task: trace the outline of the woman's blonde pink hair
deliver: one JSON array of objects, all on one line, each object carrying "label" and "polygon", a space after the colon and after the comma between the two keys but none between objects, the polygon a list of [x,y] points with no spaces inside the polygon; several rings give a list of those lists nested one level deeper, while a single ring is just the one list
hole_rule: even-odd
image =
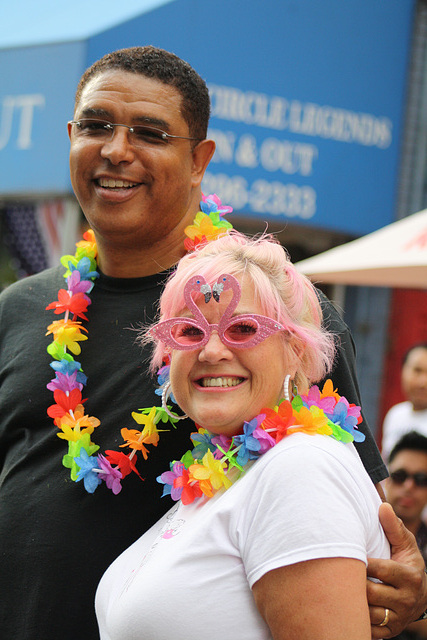
[{"label": "woman's blonde pink hair", "polygon": [[[214,283],[224,273],[230,274],[239,279],[243,288],[247,279],[253,282],[256,294],[256,302],[260,305],[263,314],[280,322],[289,331],[284,333],[283,349],[289,348],[289,333],[294,340],[290,341],[302,356],[295,381],[302,390],[311,383],[319,381],[331,370],[335,351],[333,335],[322,328],[322,312],[315,288],[305,276],[299,273],[290,260],[284,248],[270,235],[266,234],[256,237],[248,237],[236,231],[232,231],[182,258],[166,285],[160,300],[160,321],[181,315],[186,307],[183,294],[186,282],[194,275],[203,275],[208,283]],[[165,346],[161,343],[156,343],[151,364],[153,372],[161,366],[165,353]],[[141,341],[147,342],[151,339],[146,331]]]}]

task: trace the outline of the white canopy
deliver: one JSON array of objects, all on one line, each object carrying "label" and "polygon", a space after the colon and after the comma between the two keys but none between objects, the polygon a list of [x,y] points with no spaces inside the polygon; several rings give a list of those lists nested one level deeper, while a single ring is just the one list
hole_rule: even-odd
[{"label": "white canopy", "polygon": [[299,270],[317,282],[352,285],[375,286],[427,289],[427,209],[395,222],[372,233],[351,242],[334,248],[295,264]]}]

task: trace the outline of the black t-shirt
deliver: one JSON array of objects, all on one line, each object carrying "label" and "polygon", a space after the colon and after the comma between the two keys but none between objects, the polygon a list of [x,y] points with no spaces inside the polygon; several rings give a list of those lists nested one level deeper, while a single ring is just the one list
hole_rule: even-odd
[{"label": "black t-shirt", "polygon": [[[328,375],[333,381],[335,387],[341,395],[346,397],[348,401],[361,406],[360,393],[357,381],[355,355],[355,347],[353,339],[347,326],[340,316],[335,308],[322,292],[317,290],[322,309],[324,326],[336,336],[337,354],[332,372]],[[354,443],[361,459],[373,482],[377,483],[388,476],[388,472],[366,420],[357,427],[367,436],[363,443]],[[324,383],[319,383],[320,388]]]},{"label": "black t-shirt", "polygon": [[[57,429],[46,413],[47,407],[55,401],[45,386],[54,375],[46,349],[53,337],[45,335],[47,325],[60,317],[44,308],[57,298],[58,289],[64,285],[61,267],[23,280],[8,288],[0,297],[0,571],[2,590],[0,601],[0,637],[13,640],[90,640],[99,638],[93,605],[97,582],[111,562],[171,507],[170,498],[160,498],[162,489],[155,478],[168,468],[169,460],[179,458],[189,447],[189,434],[195,428],[190,421],[179,422],[176,429],[163,433],[157,448],[151,447],[148,461],[137,464],[144,481],[133,474],[125,479],[122,492],[115,497],[103,484],[92,495],[86,492],[82,484],[70,480],[69,471],[60,464],[68,444],[56,436]],[[131,411],[160,404],[153,381],[146,375],[147,357],[135,342],[137,324],[152,321],[156,315],[158,298],[167,273],[161,273],[147,278],[117,279],[101,276],[91,294],[92,303],[88,310],[89,339],[82,344],[81,363],[88,380],[84,392],[86,412],[102,421],[92,438],[102,452],[109,448],[117,450],[122,441],[120,431],[123,427],[138,428],[131,416]],[[351,401],[359,403],[358,392],[354,377],[354,350],[348,330],[329,302],[321,296],[326,326],[339,337],[339,359],[333,375],[334,385]],[[387,475],[371,436],[359,449],[368,470],[376,482]]]}]

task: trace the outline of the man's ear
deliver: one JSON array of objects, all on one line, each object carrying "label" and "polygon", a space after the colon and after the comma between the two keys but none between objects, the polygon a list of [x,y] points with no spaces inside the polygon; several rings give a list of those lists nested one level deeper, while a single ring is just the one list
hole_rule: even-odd
[{"label": "man's ear", "polygon": [[195,147],[192,153],[193,157],[192,180],[192,186],[196,187],[200,185],[207,167],[215,151],[215,142],[210,139],[205,139],[198,143]]}]

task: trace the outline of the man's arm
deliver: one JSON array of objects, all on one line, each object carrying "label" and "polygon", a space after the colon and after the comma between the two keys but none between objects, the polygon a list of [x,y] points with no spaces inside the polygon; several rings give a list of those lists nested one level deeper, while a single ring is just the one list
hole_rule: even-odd
[{"label": "man's arm", "polygon": [[[380,520],[391,546],[391,560],[379,559],[369,559],[368,566],[368,577],[379,579],[382,583],[376,583],[368,580],[367,593],[370,610],[372,639],[390,638],[398,634],[410,623],[418,619],[427,608],[427,579],[424,561],[416,543],[415,537],[406,528],[401,520],[397,517],[389,504],[384,503],[380,506],[379,513]],[[385,617],[385,608],[389,609],[389,620],[386,626],[382,627],[378,626]]]}]

